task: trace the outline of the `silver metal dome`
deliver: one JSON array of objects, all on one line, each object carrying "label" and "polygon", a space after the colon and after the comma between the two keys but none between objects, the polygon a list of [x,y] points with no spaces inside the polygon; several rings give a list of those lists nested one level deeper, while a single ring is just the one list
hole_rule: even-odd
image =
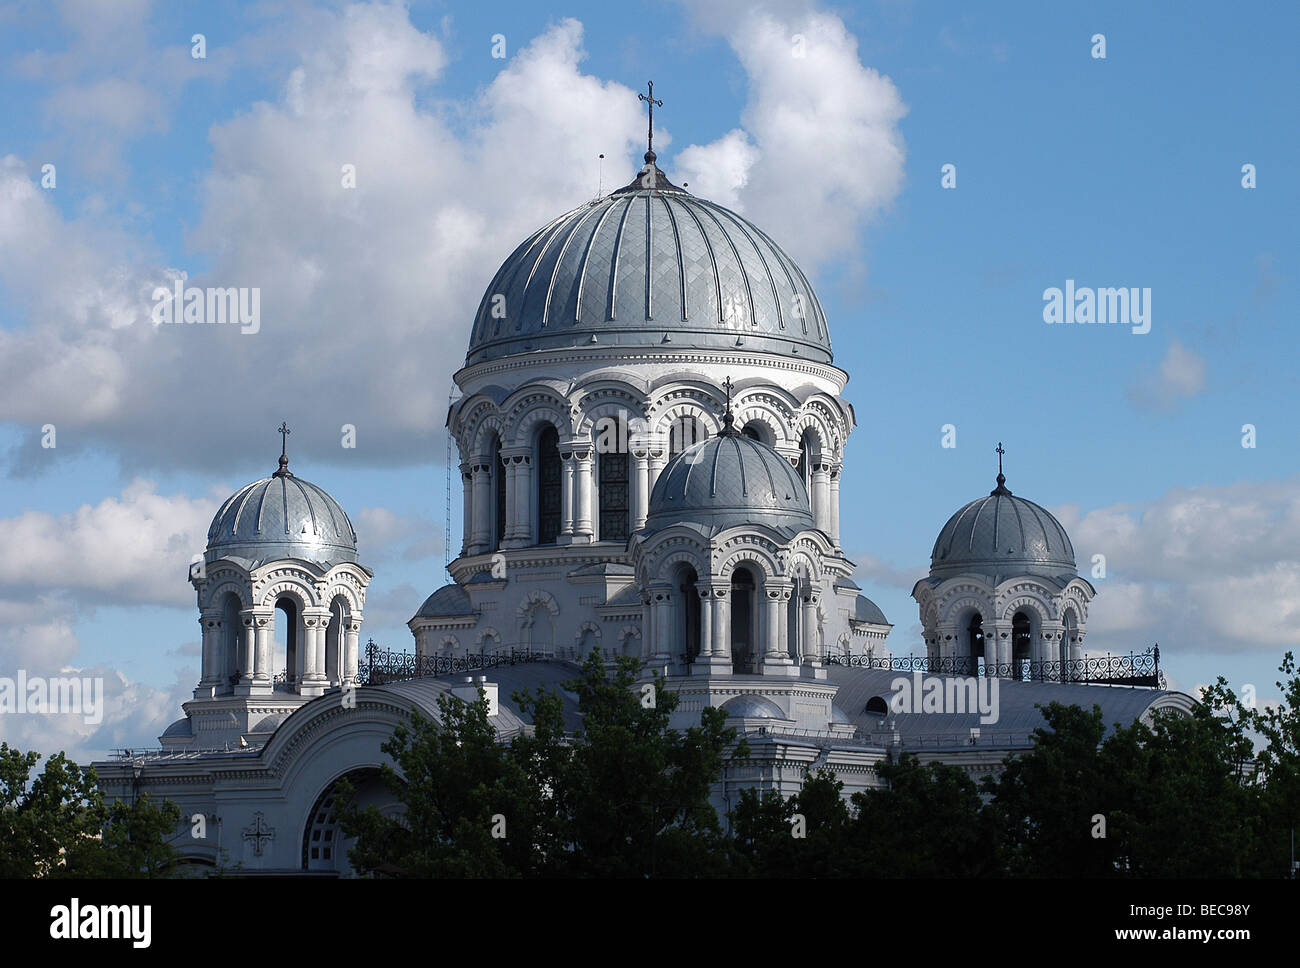
[{"label": "silver metal dome", "polygon": [[744,718],[783,719],[787,718],[784,712],[773,702],[765,697],[754,695],[738,695],[728,700],[719,708],[730,717]]},{"label": "silver metal dome", "polygon": [[826,318],[805,275],[771,238],[741,216],[671,184],[655,166],[652,151],[641,174],[630,185],[562,215],[524,241],[497,271],[477,311],[466,364],[542,349],[594,346],[746,349],[825,362],[833,360]]},{"label": "silver metal dome", "polygon": [[218,511],[211,524],[208,535],[207,560],[229,556],[261,561],[294,557],[325,563],[357,562],[356,535],[350,520],[339,504],[323,489],[287,471],[287,460],[282,456],[280,469],[271,476],[246,485],[228,499]]},{"label": "silver metal dome", "polygon": [[660,474],[649,500],[646,531],[655,531],[682,521],[708,525],[713,533],[735,525],[760,523],[792,533],[815,528],[806,489],[795,469],[770,446],[733,431],[728,413],[727,428],[719,434],[693,446],[674,457]]},{"label": "silver metal dome", "polygon": [[931,577],[945,577],[970,572],[1007,576],[1011,571],[1048,576],[1076,573],[1077,567],[1073,547],[1064,528],[1050,512],[1035,503],[1013,495],[1005,485],[1005,477],[999,472],[997,487],[987,496],[968,503],[951,517],[939,534],[932,552]]}]

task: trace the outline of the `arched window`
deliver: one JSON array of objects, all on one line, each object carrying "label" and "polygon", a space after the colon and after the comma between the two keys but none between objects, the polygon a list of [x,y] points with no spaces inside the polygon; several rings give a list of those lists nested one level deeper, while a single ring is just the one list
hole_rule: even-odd
[{"label": "arched window", "polygon": [[805,490],[811,501],[813,493],[812,482],[813,465],[817,463],[819,452],[815,438],[810,430],[805,429],[800,438],[800,448],[797,469],[799,475],[805,485]]},{"label": "arched window", "polygon": [[558,445],[558,433],[553,426],[547,425],[539,434],[537,446],[537,472],[538,478],[537,501],[538,544],[555,544],[561,529],[561,461]]},{"label": "arched window", "polygon": [[599,541],[626,541],[630,533],[630,518],[628,453],[599,453],[598,483],[599,495]]},{"label": "arched window", "polygon": [[761,442],[765,442],[765,436],[762,432],[762,425],[757,421],[751,421],[745,425],[742,432],[745,436],[753,440]]},{"label": "arched window", "polygon": [[1078,622],[1076,612],[1071,608],[1067,608],[1062,616],[1063,626],[1063,634],[1060,646],[1060,678],[1065,681],[1079,677],[1081,662],[1076,660],[1076,656],[1081,654],[1081,648],[1078,642]]},{"label": "arched window", "polygon": [[326,629],[325,672],[331,686],[340,684],[343,676],[343,657],[346,639],[344,625],[350,619],[346,601],[340,594],[331,601],[329,623]]},{"label": "arched window", "polygon": [[756,583],[752,573],[747,567],[738,567],[733,573],[731,587],[731,650],[733,674],[749,674],[756,672],[754,649],[754,615],[756,599]]},{"label": "arched window", "polygon": [[493,434],[490,460],[494,498],[493,505],[493,520],[490,532],[490,550],[494,551],[499,550],[504,539],[506,520],[506,479],[505,469],[500,456],[501,444],[499,436]]},{"label": "arched window", "polygon": [[1030,673],[1029,664],[1032,657],[1032,626],[1029,616],[1022,612],[1017,612],[1013,618],[1012,629],[1012,657],[1013,661],[1012,678],[1019,679],[1028,678]]},{"label": "arched window", "polygon": [[240,615],[241,605],[239,597],[232,592],[226,594],[223,603],[221,620],[221,647],[218,658],[218,668],[222,678],[222,684],[219,688],[219,693],[229,693],[233,691],[234,682],[240,671],[241,647],[244,637]]},{"label": "arched window", "polygon": [[275,608],[274,625],[274,635],[276,644],[271,657],[271,673],[274,679],[279,676],[288,687],[292,687],[300,680],[302,672],[302,662],[299,646],[299,610],[296,602],[292,598],[285,596],[277,600]]},{"label": "arched window", "polygon": [[692,663],[698,656],[700,651],[700,638],[701,604],[699,592],[696,586],[698,575],[695,569],[689,567],[680,572],[678,586],[680,607],[678,634],[683,644],[686,664]]},{"label": "arched window", "polygon": [[[966,630],[967,646],[966,653],[969,663],[969,670],[958,669],[954,670],[960,674],[976,675],[985,655],[985,644],[982,626],[982,616],[977,612],[972,615]],[[989,670],[985,675],[991,675],[993,671]]]}]

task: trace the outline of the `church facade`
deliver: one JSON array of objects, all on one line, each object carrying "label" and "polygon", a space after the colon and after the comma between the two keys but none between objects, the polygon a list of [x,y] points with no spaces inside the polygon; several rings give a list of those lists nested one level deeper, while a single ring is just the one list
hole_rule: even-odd
[{"label": "church facade", "polygon": [[[674,726],[694,725],[705,705],[723,708],[751,746],[750,759],[729,769],[714,798],[723,813],[744,786],[793,794],[811,769],[833,768],[850,793],[875,786],[877,764],[903,751],[962,765],[976,775],[997,771],[1004,755],[1028,747],[1044,701],[1099,703],[1109,723],[1131,722],[1161,708],[1190,709],[1191,699],[1173,691],[1093,685],[1083,644],[1093,587],[1078,574],[1069,536],[1049,511],[1010,492],[1000,468],[995,489],[953,513],[934,544],[930,573],[913,588],[925,636],[914,659],[891,656],[890,623],[854,582],[840,539],[844,452],[856,418],[843,394],[849,376],[833,364],[828,321],[806,277],[772,237],[742,217],[670,183],[650,151],[632,183],[556,218],[520,244],[492,278],[472,323],[468,353],[446,421],[460,452],[464,541],[445,584],[414,610],[408,674],[374,678],[358,648],[369,580],[348,515],[326,491],[291,472],[284,446],[276,472],[237,491],[214,516],[203,561],[191,571],[203,635],[200,683],[156,751],[131,751],[95,766],[107,795],[128,799],[147,791],[177,801],[190,819],[175,843],[194,862],[267,872],[348,873],[346,845],[334,816],[334,791],[346,776],[364,802],[399,809],[377,778],[384,741],[412,713],[438,719],[437,699],[446,692],[471,701],[485,691],[502,741],[531,727],[508,697],[518,688],[562,687],[586,654],[633,655],[681,697]],[[996,708],[901,706],[900,671],[937,680],[983,682]],[[578,712],[566,694],[565,719],[579,729]],[[475,676],[439,674],[471,667]]]}]

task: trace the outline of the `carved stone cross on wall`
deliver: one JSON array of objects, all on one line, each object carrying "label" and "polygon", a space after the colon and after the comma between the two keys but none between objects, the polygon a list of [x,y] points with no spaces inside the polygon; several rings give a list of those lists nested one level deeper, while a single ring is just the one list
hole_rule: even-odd
[{"label": "carved stone cross on wall", "polygon": [[265,845],[274,839],[275,829],[265,825],[263,812],[257,811],[254,815],[254,823],[244,828],[242,832],[244,841],[252,841],[254,856],[262,856]]}]

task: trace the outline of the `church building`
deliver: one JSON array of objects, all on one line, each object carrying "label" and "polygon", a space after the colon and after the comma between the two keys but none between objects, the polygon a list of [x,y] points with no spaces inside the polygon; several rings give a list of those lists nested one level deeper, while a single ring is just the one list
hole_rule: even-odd
[{"label": "church building", "polygon": [[[195,694],[153,751],[128,751],[95,767],[107,796],[129,799],[146,791],[179,802],[186,818],[202,814],[206,836],[195,839],[188,819],[174,843],[191,861],[257,872],[348,874],[347,846],[333,814],[336,784],[349,777],[364,802],[399,810],[377,777],[384,741],[413,713],[436,719],[438,696],[487,697],[502,741],[531,728],[509,695],[544,685],[561,691],[570,727],[580,726],[575,698],[562,689],[586,654],[634,656],[681,696],[674,726],[697,725],[704,706],[722,707],[752,747],[749,760],[729,768],[714,797],[723,814],[745,786],[794,794],[810,770],[833,768],[849,793],[877,785],[876,765],[903,751],[963,766],[977,777],[998,770],[1005,755],[1028,748],[1044,702],[1100,704],[1109,726],[1149,716],[1158,708],[1191,709],[1191,698],[1162,688],[1157,654],[1120,661],[1086,656],[1083,644],[1094,587],[1078,574],[1070,537],[1048,510],[1009,491],[1000,466],[993,490],[958,509],[939,530],[928,574],[914,585],[924,642],[890,642],[892,625],[855,582],[840,539],[844,454],[857,418],[843,394],[850,376],[833,363],[829,322],[806,276],[765,229],[668,181],[651,149],[631,183],[555,218],[522,242],[491,278],[474,318],[447,425],[460,453],[464,540],[446,583],[413,608],[410,650],[400,657],[360,647],[369,580],[348,513],[323,489],[292,472],[284,442],[276,471],[232,494],[213,518],[203,561],[190,570],[202,629],[202,659]],[[981,682],[994,709],[898,704],[899,681]]]}]

